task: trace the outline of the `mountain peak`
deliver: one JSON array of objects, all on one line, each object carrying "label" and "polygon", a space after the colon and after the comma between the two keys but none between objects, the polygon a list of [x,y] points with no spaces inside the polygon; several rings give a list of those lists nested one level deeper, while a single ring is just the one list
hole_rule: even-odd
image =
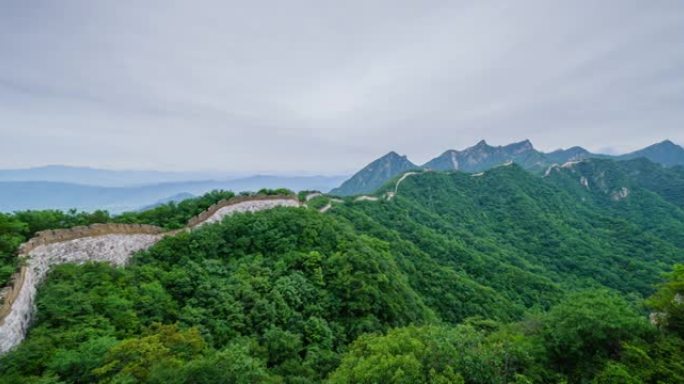
[{"label": "mountain peak", "polygon": [[504,148],[508,149],[512,149],[516,151],[526,151],[535,149],[533,145],[529,139],[526,139],[520,142],[510,144],[504,147]]},{"label": "mountain peak", "polygon": [[406,157],[405,155],[401,155],[394,151],[391,151],[389,152],[377,160],[385,159],[390,160],[395,160],[406,159]]},{"label": "mountain peak", "polygon": [[642,157],[648,158],[650,160],[665,166],[684,165],[684,148],[676,144],[669,140],[664,140],[664,141],[657,143],[637,151],[620,156],[619,159],[632,159]]},{"label": "mountain peak", "polygon": [[394,151],[391,151],[370,163],[346,181],[338,188],[332,190],[330,193],[340,195],[354,195],[367,193],[371,193],[380,187],[388,180],[409,170],[417,169],[417,166],[407,159],[406,155],[400,155]]}]

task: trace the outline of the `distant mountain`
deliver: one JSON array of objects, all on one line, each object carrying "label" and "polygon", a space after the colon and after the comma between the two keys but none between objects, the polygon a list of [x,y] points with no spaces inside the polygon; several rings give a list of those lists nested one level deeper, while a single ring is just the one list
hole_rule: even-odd
[{"label": "distant mountain", "polygon": [[216,173],[165,172],[157,171],[112,170],[83,167],[76,167],[57,165],[22,169],[0,170],[0,181],[33,181],[54,182],[113,187],[124,187],[146,185],[152,184],[216,179],[226,177]]},{"label": "distant mountain", "polygon": [[0,212],[7,212],[31,209],[74,209],[89,211],[104,209],[114,213],[137,210],[181,193],[199,195],[215,189],[231,190],[236,192],[245,191],[257,191],[263,188],[287,188],[295,191],[306,190],[317,190],[326,192],[344,180],[343,176],[328,177],[324,176],[296,177],[272,176],[263,175],[225,181],[199,181],[179,182],[127,187],[106,187],[67,183],[33,181],[25,182],[0,182]]},{"label": "distant mountain", "polygon": [[530,141],[528,140],[503,146],[490,146],[483,140],[473,146],[462,151],[450,150],[424,164],[422,167],[427,169],[445,171],[454,170],[458,170],[466,172],[479,172],[509,162],[514,162],[528,169],[539,168],[543,168],[547,163],[547,161],[542,153],[535,150]]},{"label": "distant mountain", "polygon": [[369,164],[346,181],[338,188],[333,189],[330,193],[341,196],[368,193],[373,192],[387,181],[398,175],[410,170],[420,168],[408,160],[406,156],[402,156],[393,151]]},{"label": "distant mountain", "polygon": [[[419,167],[393,152],[375,161],[331,192],[341,195],[354,195],[372,192],[385,182],[410,169],[419,168],[437,171],[460,171],[472,173],[481,172],[508,163],[514,163],[527,170],[534,172],[543,172],[553,165],[593,158],[625,160],[644,158],[667,167],[676,166],[684,166],[684,149],[668,140],[625,155],[615,156],[592,153],[585,149],[577,146],[566,149],[561,149],[548,153],[537,151],[529,140],[502,146],[491,146],[483,140],[474,145],[461,151],[455,150],[448,150]],[[378,170],[386,168],[390,171],[384,172]]]},{"label": "distant mountain", "polygon": [[144,211],[152,209],[160,206],[166,204],[173,202],[176,203],[187,199],[194,198],[195,195],[188,193],[183,192],[174,195],[167,198],[162,199],[154,203],[143,207],[138,210],[140,211]]},{"label": "distant mountain", "polygon": [[664,141],[634,152],[619,156],[616,158],[622,160],[633,159],[643,157],[660,164],[668,166],[684,165],[684,148],[676,144],[669,140]]},{"label": "distant mountain", "polygon": [[582,160],[588,158],[605,157],[605,155],[594,154],[583,148],[578,146],[577,146],[566,149],[559,149],[555,151],[545,154],[547,160],[552,163],[562,164],[571,161],[577,161]]}]

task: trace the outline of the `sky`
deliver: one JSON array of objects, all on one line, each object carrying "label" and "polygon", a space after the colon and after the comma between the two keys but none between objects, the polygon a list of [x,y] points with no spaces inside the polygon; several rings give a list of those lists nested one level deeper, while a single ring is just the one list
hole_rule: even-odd
[{"label": "sky", "polygon": [[538,149],[546,151],[578,145],[597,152],[622,153],[667,139],[684,145],[684,3],[680,0],[637,1],[627,0],[406,1],[402,0],[288,1],[234,1],[116,0],[104,1],[0,0],[0,169],[59,164],[119,169],[320,174],[350,173],[393,149],[420,164],[448,149],[463,149],[483,139],[496,146],[529,138]]}]

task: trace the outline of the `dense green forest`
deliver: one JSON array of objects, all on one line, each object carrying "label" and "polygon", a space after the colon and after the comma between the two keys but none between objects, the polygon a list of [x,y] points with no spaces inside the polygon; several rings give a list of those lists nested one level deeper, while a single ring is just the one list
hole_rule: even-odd
[{"label": "dense green forest", "polygon": [[[467,174],[430,172],[405,178],[393,200],[337,202],[325,215],[313,209],[283,208],[228,217],[222,222],[164,239],[148,250],[137,254],[125,269],[99,263],[57,266],[39,290],[36,319],[25,341],[0,359],[0,382],[13,383],[551,383],[684,383],[684,376],[684,220],[674,176],[666,177],[669,184],[653,181],[676,170],[644,163],[597,160],[576,168],[560,169],[542,178],[516,166],[500,167],[477,177]],[[36,212],[0,216],[0,239],[6,267],[12,265],[15,247],[37,230],[103,221],[149,223],[177,229],[192,216],[228,194],[216,192],[195,200],[115,217],[99,212],[93,214]],[[390,182],[377,196],[395,188]],[[326,196],[314,203],[323,206]]]},{"label": "dense green forest", "polygon": [[[134,212],[128,212],[114,216],[105,211],[86,212],[49,210],[43,210],[21,211],[10,214],[0,213],[0,286],[6,285],[10,277],[16,270],[20,261],[17,257],[17,253],[19,245],[34,236],[37,232],[50,229],[61,229],[100,223],[148,224],[171,230],[184,227],[192,217],[197,215],[219,201],[234,198],[236,194],[230,191],[212,191],[196,198],[188,199],[178,202],[169,202],[147,210]],[[253,195],[292,195],[294,192],[284,189],[263,189],[255,193],[240,193],[244,196]]]}]

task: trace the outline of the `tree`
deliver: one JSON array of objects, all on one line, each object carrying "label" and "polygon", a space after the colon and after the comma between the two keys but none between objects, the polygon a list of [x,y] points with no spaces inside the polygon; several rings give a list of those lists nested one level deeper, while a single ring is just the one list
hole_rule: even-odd
[{"label": "tree", "polygon": [[583,378],[590,377],[603,366],[603,362],[609,359],[619,359],[624,343],[648,335],[652,330],[645,318],[620,296],[608,290],[589,290],[568,295],[561,303],[551,309],[545,319],[543,335],[548,357],[553,367],[557,370],[568,375],[573,383]]},{"label": "tree", "polygon": [[684,338],[684,264],[678,264],[673,267],[673,271],[665,275],[666,281],[660,285],[658,290],[648,299],[647,304],[657,312],[653,314],[659,326],[669,331],[676,333],[679,337]]}]

